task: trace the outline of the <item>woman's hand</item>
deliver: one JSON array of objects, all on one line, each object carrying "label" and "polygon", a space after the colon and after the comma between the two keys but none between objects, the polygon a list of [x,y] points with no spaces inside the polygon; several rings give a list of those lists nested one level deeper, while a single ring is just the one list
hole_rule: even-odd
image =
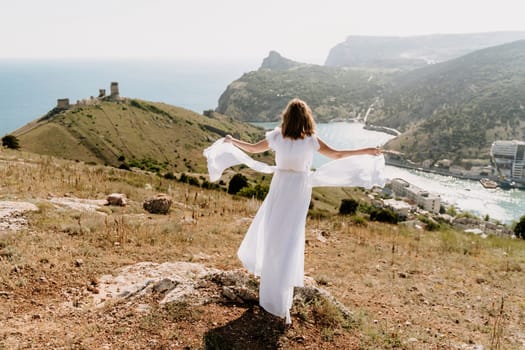
[{"label": "woman's hand", "polygon": [[374,147],[376,148],[370,148],[369,154],[371,155],[378,156],[382,154],[383,153],[383,149],[379,147]]}]

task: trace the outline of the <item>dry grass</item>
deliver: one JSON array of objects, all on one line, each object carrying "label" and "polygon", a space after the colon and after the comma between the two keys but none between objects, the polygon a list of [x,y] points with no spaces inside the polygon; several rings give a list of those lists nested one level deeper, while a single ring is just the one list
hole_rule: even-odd
[{"label": "dry grass", "polygon": [[[154,175],[134,173],[18,152],[2,151],[0,155],[0,200],[21,200],[36,203],[41,211],[30,215],[30,225],[21,231],[0,234],[0,349],[33,348],[73,348],[94,349],[119,347],[140,349],[200,348],[228,337],[245,335],[244,324],[257,335],[257,324],[263,324],[270,329],[251,344],[267,340],[276,347],[294,348],[417,349],[452,349],[479,344],[496,349],[517,349],[525,347],[525,301],[522,296],[525,283],[525,241],[495,238],[484,239],[451,231],[423,232],[403,227],[369,222],[365,225],[353,225],[350,218],[337,216],[308,220],[306,235],[305,273],[316,279],[352,312],[351,324],[345,329],[332,323],[345,324],[328,305],[315,305],[313,317],[296,308],[293,315],[294,326],[282,331],[257,308],[212,305],[191,309],[181,305],[161,309],[153,299],[136,301],[150,306],[150,311],[140,312],[120,304],[110,304],[101,309],[92,309],[89,297],[99,275],[113,273],[120,267],[142,261],[197,261],[211,267],[226,269],[241,268],[235,252],[258,206],[258,202],[232,197],[220,191],[205,190],[164,179]],[[82,212],[56,207],[47,201],[48,195],[100,199],[113,192],[124,192],[132,202],[124,208],[104,207],[100,212]],[[147,214],[142,209],[142,200],[159,192],[169,193],[175,199],[170,214],[165,216]],[[324,232],[325,242],[318,240],[318,232]]]}]

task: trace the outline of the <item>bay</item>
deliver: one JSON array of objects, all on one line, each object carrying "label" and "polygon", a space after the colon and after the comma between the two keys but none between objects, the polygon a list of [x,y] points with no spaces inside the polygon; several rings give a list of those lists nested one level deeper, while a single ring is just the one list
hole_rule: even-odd
[{"label": "bay", "polygon": [[[489,217],[508,224],[518,220],[525,212],[525,191],[514,189],[510,190],[494,189],[486,189],[477,181],[469,180],[395,167],[387,165],[386,170],[388,179],[401,178],[423,189],[440,195],[443,201],[449,205],[453,205],[463,211],[467,211],[479,216],[489,215]],[[336,123],[317,123],[317,132],[322,139],[335,148],[349,149],[378,146],[383,145],[394,136],[385,133],[363,129],[362,123],[338,122]],[[316,153],[313,162],[313,167],[317,167],[330,160],[325,157]],[[278,123],[252,123],[267,129],[273,129]]]}]

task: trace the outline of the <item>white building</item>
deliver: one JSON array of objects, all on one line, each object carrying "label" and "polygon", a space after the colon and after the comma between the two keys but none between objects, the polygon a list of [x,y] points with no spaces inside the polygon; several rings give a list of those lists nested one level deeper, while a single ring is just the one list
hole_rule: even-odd
[{"label": "white building", "polygon": [[435,194],[430,193],[416,186],[411,184],[404,180],[399,178],[391,180],[391,186],[393,191],[396,195],[401,197],[405,197],[414,202],[420,207],[428,211],[435,213],[439,213],[440,207],[440,196]]},{"label": "white building", "polygon": [[490,152],[493,161],[497,169],[499,174],[509,179],[524,180],[525,178],[525,142],[513,140],[515,141],[496,141],[492,144]]},{"label": "white building", "polygon": [[411,206],[407,203],[403,201],[399,201],[394,199],[385,199],[383,202],[384,206],[391,209],[392,210],[398,215],[405,218],[407,217],[411,208]]}]

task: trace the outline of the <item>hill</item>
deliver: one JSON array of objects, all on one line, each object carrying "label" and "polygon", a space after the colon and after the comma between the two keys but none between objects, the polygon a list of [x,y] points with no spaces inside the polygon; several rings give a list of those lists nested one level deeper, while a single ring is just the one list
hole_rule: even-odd
[{"label": "hill", "polygon": [[403,37],[367,36],[350,36],[344,41],[331,49],[325,63],[328,66],[395,69],[408,70],[423,67],[429,64],[447,61],[484,48],[495,46],[525,38],[525,32],[490,32],[486,33],[456,34],[439,34],[419,36]]},{"label": "hill", "polygon": [[[108,348],[143,349],[215,349],[219,348],[284,349],[426,349],[439,348],[468,349],[491,348],[520,349],[524,345],[522,288],[525,282],[525,241],[491,236],[486,239],[445,228],[438,231],[425,231],[405,225],[383,224],[353,217],[336,215],[307,218],[305,268],[308,280],[332,295],[350,312],[342,318],[338,306],[312,294],[306,299],[296,299],[292,311],[292,326],[287,328],[257,306],[256,279],[250,278],[247,290],[240,289],[245,271],[234,256],[260,202],[232,196],[222,191],[205,189],[162,178],[150,173],[122,171],[114,168],[7,150],[0,150],[0,204],[26,202],[36,206],[36,211],[13,216],[22,228],[0,232],[0,349],[54,349],[63,348],[102,349]],[[173,203],[168,215],[147,214],[142,208],[142,202],[160,192],[172,195]],[[105,195],[113,192],[127,193],[129,201],[126,207],[103,206]],[[197,304],[179,297],[188,293],[207,296],[206,302]],[[201,271],[222,270],[217,274],[202,276]],[[181,267],[187,267],[188,275],[181,276]]]},{"label": "hill", "polygon": [[123,99],[119,101],[97,100],[89,104],[76,105],[64,110],[54,109],[44,116],[12,133],[19,138],[22,149],[32,152],[87,162],[117,166],[124,164],[140,166],[152,170],[160,169],[165,170],[200,172],[205,172],[205,160],[201,153],[211,142],[229,133],[234,134],[248,140],[254,140],[263,136],[263,130],[210,111],[204,116],[188,110],[167,104],[133,99]]},{"label": "hill", "polygon": [[489,149],[492,142],[499,139],[525,139],[525,100],[523,99],[525,88],[525,39],[476,51],[452,60],[402,72],[295,64],[281,57],[281,63],[275,53],[271,53],[273,64],[265,64],[256,71],[247,73],[229,85],[221,97],[217,111],[241,120],[260,121],[276,120],[288,101],[294,97],[300,97],[309,103],[318,121],[354,118],[362,120],[367,116],[366,123],[394,128],[402,131],[403,135],[390,141],[387,147],[403,152],[412,161],[451,159],[458,165],[487,164],[489,160]]},{"label": "hill", "polygon": [[525,40],[523,40],[477,51],[453,60],[430,66],[398,75],[393,81],[390,89],[384,96],[384,107],[382,111],[371,116],[370,122],[403,130],[403,135],[390,142],[389,146],[405,152],[410,159],[417,161],[428,159],[435,160],[445,158],[456,160],[481,158],[488,159],[489,148],[492,142],[499,139],[525,139],[525,119]]},{"label": "hill", "polygon": [[345,118],[363,117],[370,106],[382,92],[385,79],[382,73],[375,71],[357,70],[306,64],[289,60],[272,51],[258,70],[246,73],[240,78],[230,84],[220,97],[216,111],[243,121],[273,121],[278,119],[283,109],[292,98],[299,97],[307,101],[319,121],[327,121],[337,118]]}]

